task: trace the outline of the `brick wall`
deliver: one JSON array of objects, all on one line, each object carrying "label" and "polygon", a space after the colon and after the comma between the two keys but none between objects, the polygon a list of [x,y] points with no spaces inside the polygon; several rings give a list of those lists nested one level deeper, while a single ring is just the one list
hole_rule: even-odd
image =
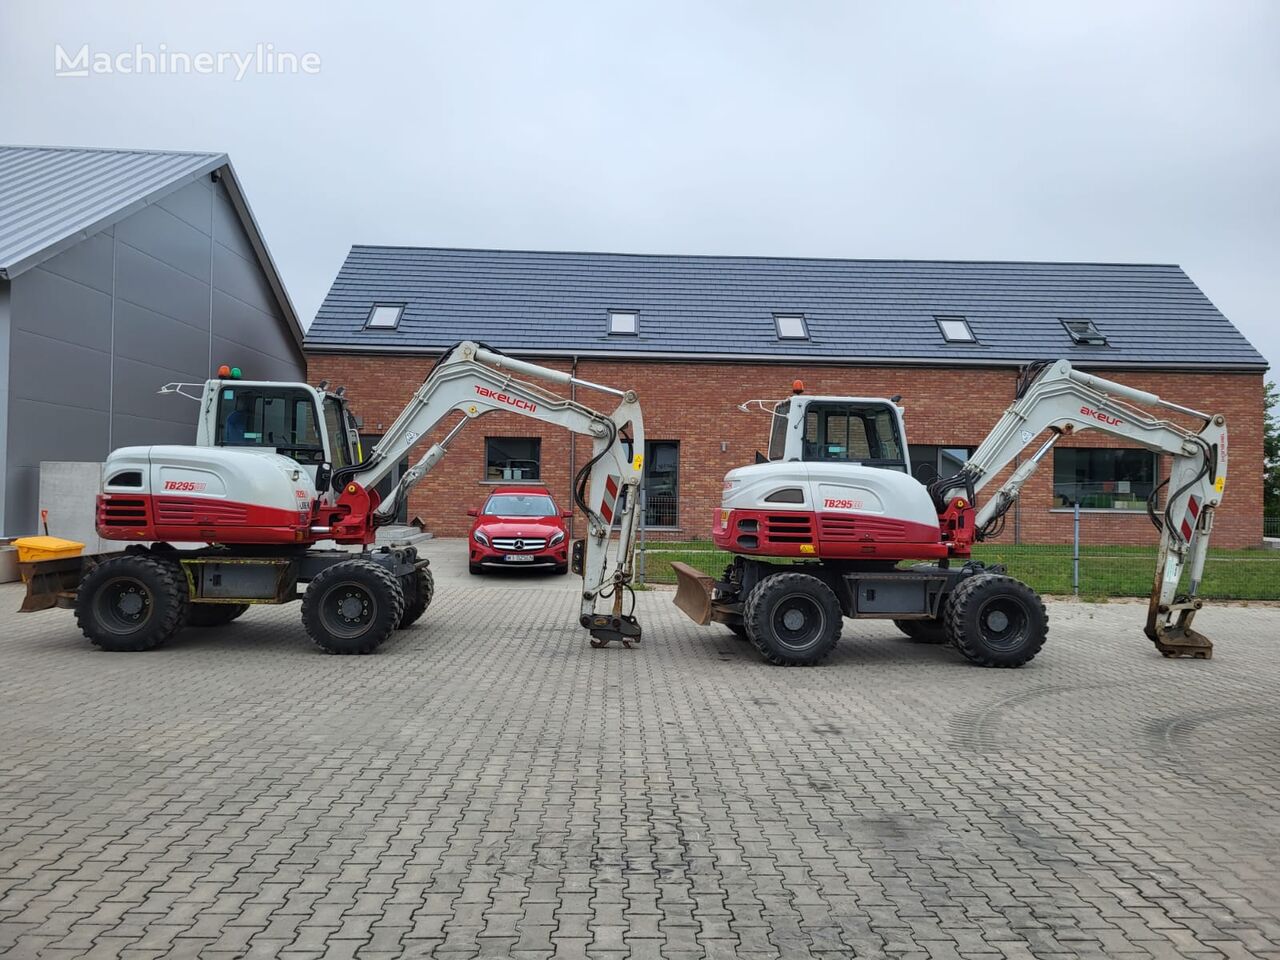
[{"label": "brick wall", "polygon": [[[726,470],[752,461],[757,450],[767,450],[769,418],[763,413],[741,413],[736,405],[752,398],[778,399],[788,395],[794,378],[804,379],[807,393],[875,397],[902,396],[909,443],[976,447],[1013,398],[1016,375],[1013,370],[895,367],[829,367],[734,363],[583,360],[576,367],[579,378],[637,390],[644,409],[648,440],[679,440],[679,526],[662,537],[706,537]],[[1102,374],[1190,407],[1224,413],[1230,430],[1231,457],[1226,499],[1218,515],[1213,545],[1236,548],[1261,542],[1263,376],[1255,373],[1170,374],[1141,371],[1106,371]],[[542,480],[565,507],[570,503],[571,472],[582,464],[590,449],[589,441],[514,414],[494,413],[471,424],[455,439],[448,456],[410,496],[409,512],[439,536],[464,536],[469,523],[465,510],[481,505],[491,485],[483,482],[486,436],[542,436]],[[309,379],[344,385],[366,433],[377,434],[390,425],[433,362],[431,357],[313,354],[309,359]],[[1052,510],[1052,454],[1024,488],[1016,520],[1022,542],[1070,542],[1072,513]],[[1144,513],[1084,512],[1081,538],[1088,543],[1150,543],[1156,535]],[[1058,446],[1126,446],[1095,432],[1061,440]],[[609,396],[579,389],[580,400],[605,411],[613,406]],[[1003,541],[1013,540],[1016,517],[1010,512]],[[548,361],[545,365],[568,371],[570,361]],[[1168,462],[1160,463],[1160,478],[1168,475]]]}]

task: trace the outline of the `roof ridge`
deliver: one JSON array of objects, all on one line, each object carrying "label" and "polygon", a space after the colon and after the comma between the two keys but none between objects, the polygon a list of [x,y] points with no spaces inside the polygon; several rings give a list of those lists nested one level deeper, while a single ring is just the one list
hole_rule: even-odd
[{"label": "roof ridge", "polygon": [[64,146],[48,144],[18,144],[0,143],[0,150],[10,149],[15,150],[128,154],[142,154],[172,156],[186,156],[211,158],[228,156],[224,151],[167,150],[148,148],[121,148],[74,146]]},{"label": "roof ridge", "polygon": [[361,250],[401,250],[427,252],[498,254],[526,254],[562,256],[622,257],[640,259],[734,260],[889,264],[898,263],[915,265],[928,264],[1050,266],[1163,267],[1182,269],[1181,264],[1170,262],[1100,261],[1078,260],[1034,260],[938,258],[890,258],[741,254],[662,253],[595,250],[566,250],[515,248],[428,246],[405,244],[356,244],[351,245],[350,251]]}]

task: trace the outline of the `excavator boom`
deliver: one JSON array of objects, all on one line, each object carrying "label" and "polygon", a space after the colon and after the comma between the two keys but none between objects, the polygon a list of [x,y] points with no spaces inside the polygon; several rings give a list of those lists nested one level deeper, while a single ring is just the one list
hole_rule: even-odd
[{"label": "excavator boom", "polygon": [[[1198,594],[1216,508],[1220,505],[1226,482],[1228,446],[1225,418],[1166,401],[1151,393],[1076,370],[1065,360],[1031,365],[1024,373],[1016,399],[959,472],[929,485],[934,497],[944,499],[953,491],[962,490],[972,499],[1047,429],[1051,435],[1022,463],[974,516],[979,538],[997,535],[1003,518],[1024,485],[1059,438],[1082,431],[1097,430],[1171,458],[1170,476],[1148,498],[1148,512],[1160,535],[1156,573],[1150,600],[1146,633],[1164,656],[1211,657],[1213,643],[1192,628],[1192,620],[1203,604]],[[1199,422],[1199,430],[1146,413],[1134,404],[1170,410]],[[1166,488],[1162,509],[1157,502],[1161,488]],[[1179,590],[1184,578],[1187,582],[1185,593]]]},{"label": "excavator boom", "polygon": [[[334,472],[332,483],[335,499],[327,511],[329,531],[337,542],[372,543],[376,526],[392,521],[402,500],[444,457],[453,438],[471,421],[495,411],[513,413],[557,426],[592,439],[592,453],[574,477],[574,503],[587,519],[587,536],[574,543],[571,566],[583,579],[580,620],[598,647],[615,639],[627,644],[640,640],[640,627],[629,609],[624,610],[624,596],[631,593],[643,459],[644,443],[643,419],[636,392],[597,384],[561,371],[513,358],[472,341],[455,344],[438,360],[401,413],[364,461]],[[384,502],[373,489],[433,431],[454,413],[460,418],[408,468]],[[516,374],[613,396],[619,403],[607,414],[520,378]],[[600,600],[610,601],[606,612],[596,610]]]}]

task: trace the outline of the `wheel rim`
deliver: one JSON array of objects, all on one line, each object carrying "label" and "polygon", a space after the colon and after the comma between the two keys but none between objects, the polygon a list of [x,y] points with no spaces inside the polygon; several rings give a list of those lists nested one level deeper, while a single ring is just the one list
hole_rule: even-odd
[{"label": "wheel rim", "polygon": [[378,610],[377,600],[369,590],[357,583],[341,583],[333,586],[324,594],[320,606],[325,627],[333,635],[345,638],[355,638],[365,633],[376,619]]},{"label": "wheel rim", "polygon": [[148,587],[139,580],[129,577],[118,577],[106,582],[98,592],[95,601],[95,610],[99,624],[108,631],[117,635],[128,635],[143,629],[150,620],[154,609],[154,596]]},{"label": "wheel rim", "polygon": [[826,628],[827,616],[821,605],[813,598],[805,594],[796,593],[785,596],[775,604],[771,619],[772,632],[781,646],[791,649],[803,649],[811,646],[821,638]]},{"label": "wheel rim", "polygon": [[978,610],[977,623],[984,643],[990,648],[1001,651],[1014,650],[1024,644],[1029,634],[1031,620],[1029,608],[1021,599],[1011,596],[989,598]]}]

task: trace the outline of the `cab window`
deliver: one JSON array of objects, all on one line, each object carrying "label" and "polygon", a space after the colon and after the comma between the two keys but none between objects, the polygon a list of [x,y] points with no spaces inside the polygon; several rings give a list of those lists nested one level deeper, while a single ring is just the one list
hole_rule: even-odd
[{"label": "cab window", "polygon": [[803,460],[810,461],[854,462],[906,471],[896,419],[887,407],[832,403],[812,403],[806,410],[803,444]]},{"label": "cab window", "polygon": [[332,464],[336,469],[352,465],[355,461],[351,446],[343,405],[336,398],[325,396],[324,403],[325,430],[332,448]]},{"label": "cab window", "polygon": [[317,421],[313,394],[297,388],[240,386],[220,389],[217,416],[216,446],[253,447],[273,449],[302,463],[322,463],[326,457]]},{"label": "cab window", "polygon": [[789,412],[791,407],[791,401],[787,400],[778,403],[774,408],[770,435],[768,460],[777,461],[784,459]]}]

